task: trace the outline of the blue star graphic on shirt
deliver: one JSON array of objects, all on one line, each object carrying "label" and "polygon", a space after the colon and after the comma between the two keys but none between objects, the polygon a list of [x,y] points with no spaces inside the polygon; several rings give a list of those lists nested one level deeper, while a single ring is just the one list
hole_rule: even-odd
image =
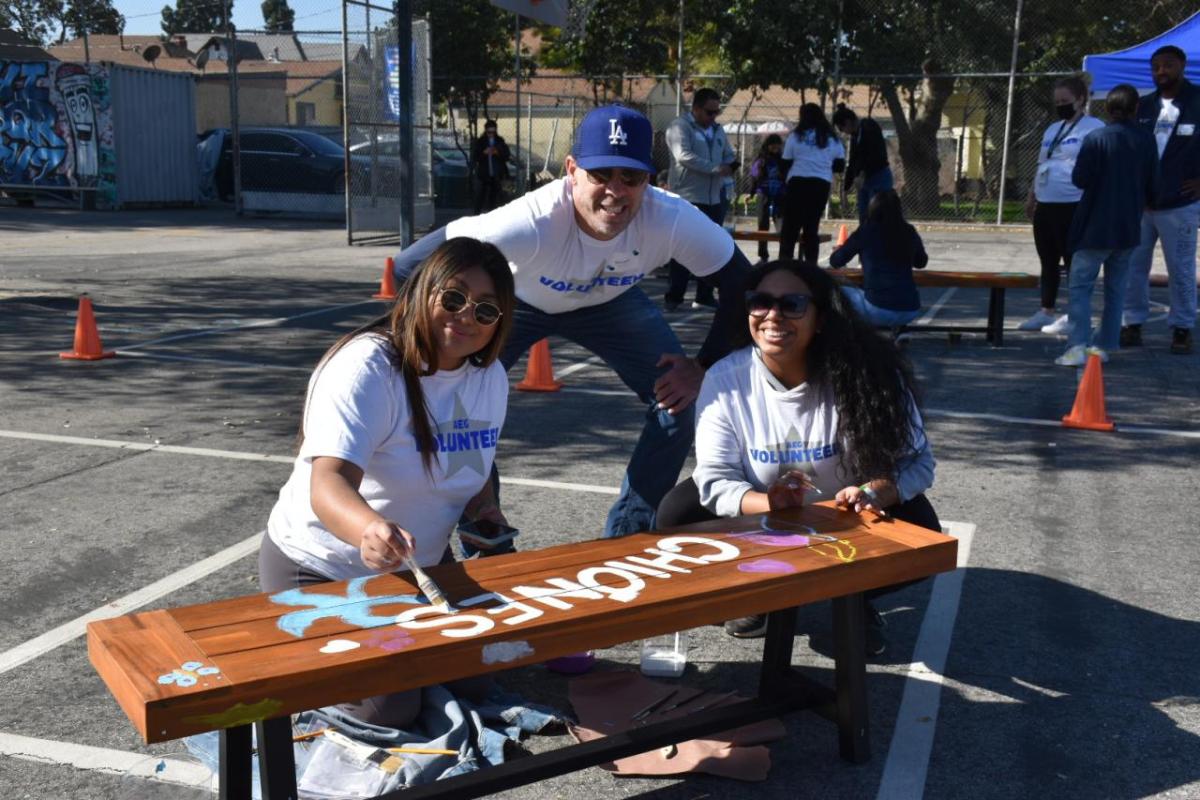
[{"label": "blue star graphic on shirt", "polygon": [[469,419],[467,412],[459,394],[455,392],[455,403],[451,420],[438,424],[436,430],[439,435],[440,448],[445,458],[447,479],[465,468],[470,468],[482,477],[484,474],[484,461],[481,446],[460,447],[455,439],[456,434],[465,434],[485,432],[491,428],[491,421]]},{"label": "blue star graphic on shirt", "polygon": [[313,606],[307,610],[290,612],[279,618],[277,624],[280,629],[298,638],[302,637],[307,629],[319,619],[337,617],[346,623],[364,628],[378,627],[396,623],[396,614],[381,616],[374,614],[371,609],[375,606],[401,603],[413,605],[428,604],[428,600],[421,595],[389,595],[372,597],[367,595],[364,588],[366,582],[377,576],[365,576],[351,580],[344,595],[307,592],[300,589],[293,589],[271,595],[270,600],[275,603],[288,606]]}]

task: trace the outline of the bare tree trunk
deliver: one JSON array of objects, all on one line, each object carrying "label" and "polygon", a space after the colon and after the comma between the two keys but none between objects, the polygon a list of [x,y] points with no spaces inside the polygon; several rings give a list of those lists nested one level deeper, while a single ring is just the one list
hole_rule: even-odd
[{"label": "bare tree trunk", "polygon": [[940,162],[937,146],[937,133],[940,127],[942,112],[953,91],[955,82],[952,77],[934,77],[941,70],[935,62],[927,61],[922,67],[925,78],[910,99],[911,115],[907,114],[895,84],[882,84],[879,89],[893,120],[899,144],[899,151],[905,175],[903,191],[906,209],[909,214],[929,216],[938,214],[940,201],[939,180]]}]

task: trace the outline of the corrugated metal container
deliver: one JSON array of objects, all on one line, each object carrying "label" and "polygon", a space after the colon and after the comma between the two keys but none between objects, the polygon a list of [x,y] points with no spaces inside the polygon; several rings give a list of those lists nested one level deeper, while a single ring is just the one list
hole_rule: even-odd
[{"label": "corrugated metal container", "polygon": [[199,201],[199,178],[196,151],[196,133],[195,88],[192,75],[145,69],[109,63],[111,86],[117,197],[119,206],[131,204],[174,204],[193,203]]}]

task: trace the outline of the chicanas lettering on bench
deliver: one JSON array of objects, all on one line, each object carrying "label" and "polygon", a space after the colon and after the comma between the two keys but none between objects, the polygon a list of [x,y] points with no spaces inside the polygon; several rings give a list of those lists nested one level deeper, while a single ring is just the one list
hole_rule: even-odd
[{"label": "chicanas lettering on bench", "polygon": [[673,536],[658,540],[655,547],[646,548],[639,553],[579,570],[573,579],[556,577],[546,579],[539,585],[516,585],[509,590],[510,596],[496,592],[487,592],[455,603],[461,608],[488,606],[475,613],[459,613],[451,615],[422,603],[397,615],[375,614],[372,609],[381,605],[421,603],[415,595],[367,596],[364,590],[368,577],[351,580],[345,597],[295,589],[271,596],[275,603],[294,606],[308,605],[314,608],[287,613],[278,620],[278,628],[294,636],[302,637],[310,625],[323,617],[336,617],[349,624],[370,628],[393,624],[406,629],[439,629],[442,636],[450,638],[466,638],[479,635],[495,627],[497,619],[510,627],[541,617],[547,610],[570,610],[578,601],[610,599],[625,603],[635,600],[646,586],[645,577],[668,579],[674,574],[687,574],[694,568],[738,558],[742,551],[733,543],[701,536]]},{"label": "chicanas lettering on bench", "polygon": [[589,293],[593,288],[602,286],[621,287],[626,287],[635,285],[645,278],[643,273],[629,275],[604,277],[600,276],[587,283],[576,283],[572,281],[555,280],[544,276],[539,276],[539,281],[542,285],[559,292],[570,292]]}]

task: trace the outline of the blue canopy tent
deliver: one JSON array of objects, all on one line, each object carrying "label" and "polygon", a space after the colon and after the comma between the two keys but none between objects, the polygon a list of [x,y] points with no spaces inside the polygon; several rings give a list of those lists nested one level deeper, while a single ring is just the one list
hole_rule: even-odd
[{"label": "blue canopy tent", "polygon": [[1193,83],[1200,84],[1200,11],[1175,27],[1149,40],[1126,49],[1110,53],[1084,56],[1083,69],[1093,77],[1091,89],[1094,94],[1104,94],[1120,83],[1129,83],[1143,91],[1152,91],[1154,86],[1149,67],[1150,58],[1154,51],[1165,45],[1175,45],[1184,51],[1187,57],[1185,77]]}]

